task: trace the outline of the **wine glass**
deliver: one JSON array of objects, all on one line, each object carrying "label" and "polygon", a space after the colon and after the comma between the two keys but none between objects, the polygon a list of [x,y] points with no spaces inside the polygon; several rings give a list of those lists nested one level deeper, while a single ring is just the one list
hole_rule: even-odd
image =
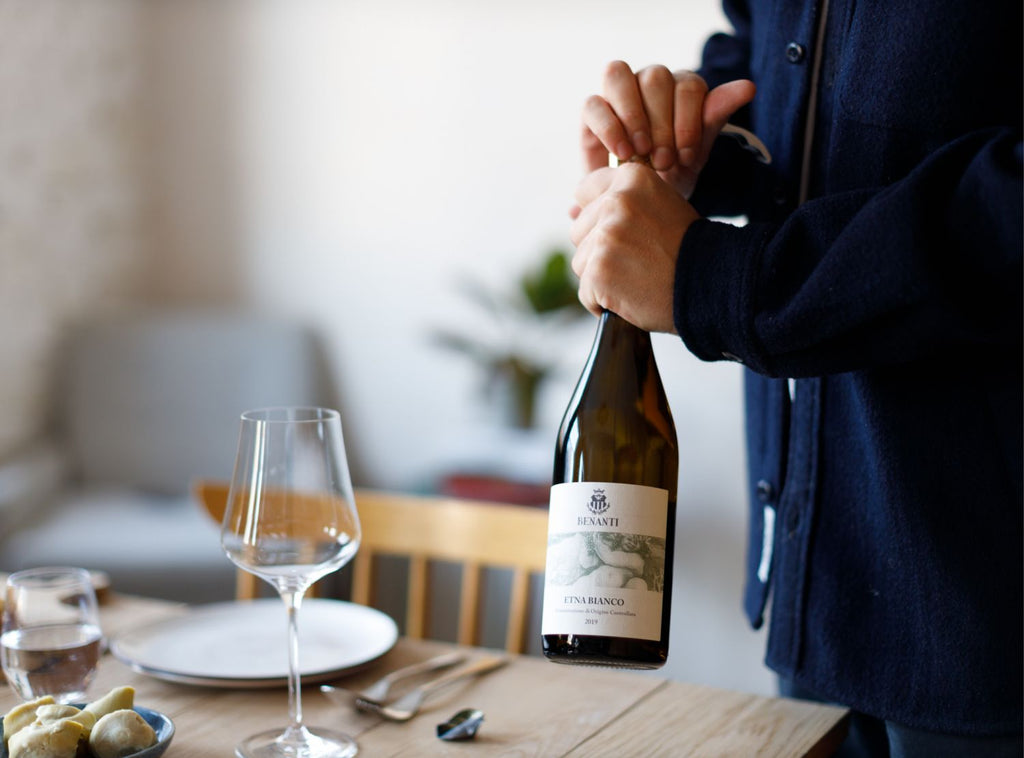
[{"label": "wine glass", "polygon": [[287,611],[289,672],[288,681],[290,724],[284,729],[271,730],[249,737],[236,747],[236,755],[242,758],[339,758],[356,755],[358,747],[350,736],[329,730],[307,728],[302,722],[297,615],[305,592],[313,582],[345,565],[357,552],[361,534],[344,448],[340,418],[337,411],[323,408],[283,407],[253,410],[242,413],[238,451],[221,533],[221,543],[232,563],[270,583],[282,597]]},{"label": "wine glass", "polygon": [[58,703],[84,701],[87,687],[94,677],[103,645],[96,598],[90,574],[84,569],[72,567],[41,567],[13,573],[7,578],[2,630],[0,637],[0,663],[11,685],[24,701],[51,694]]}]

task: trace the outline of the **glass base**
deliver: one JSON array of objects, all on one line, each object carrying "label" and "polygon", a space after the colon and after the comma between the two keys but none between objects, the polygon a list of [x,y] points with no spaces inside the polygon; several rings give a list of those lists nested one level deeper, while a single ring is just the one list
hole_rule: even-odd
[{"label": "glass base", "polygon": [[305,726],[263,732],[246,739],[236,747],[235,754],[238,758],[350,758],[358,753],[358,747],[354,739],[342,733],[317,727],[315,733]]}]

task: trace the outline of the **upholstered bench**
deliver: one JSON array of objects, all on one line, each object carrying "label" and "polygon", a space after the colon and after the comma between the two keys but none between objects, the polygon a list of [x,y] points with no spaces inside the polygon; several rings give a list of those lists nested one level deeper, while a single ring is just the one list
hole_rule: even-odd
[{"label": "upholstered bench", "polygon": [[234,569],[219,547],[219,529],[192,498],[189,487],[196,478],[231,478],[241,411],[266,405],[335,404],[316,333],[301,324],[250,315],[202,312],[165,313],[134,313],[81,325],[69,331],[59,359],[54,437],[0,464],[0,572],[39,565],[70,564],[107,572],[114,590],[193,602],[230,599],[234,593]]}]

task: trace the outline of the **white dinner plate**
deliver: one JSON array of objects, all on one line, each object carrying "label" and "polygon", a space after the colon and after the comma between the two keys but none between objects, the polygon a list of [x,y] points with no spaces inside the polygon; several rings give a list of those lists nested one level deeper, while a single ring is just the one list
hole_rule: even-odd
[{"label": "white dinner plate", "polygon": [[[277,597],[244,602],[230,602],[196,606],[183,615],[161,620],[124,632],[109,643],[114,656],[137,671],[163,680],[217,687],[272,687],[286,684],[288,671],[287,644],[287,617],[284,603]],[[304,601],[298,614],[300,672],[304,683],[324,681],[355,670],[375,660],[390,650],[398,639],[397,625],[388,615],[374,609],[344,601],[312,598]]]}]

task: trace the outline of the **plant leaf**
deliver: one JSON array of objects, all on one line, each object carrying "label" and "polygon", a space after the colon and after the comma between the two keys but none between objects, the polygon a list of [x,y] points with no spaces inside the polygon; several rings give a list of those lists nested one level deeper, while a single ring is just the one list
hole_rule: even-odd
[{"label": "plant leaf", "polygon": [[533,310],[539,314],[565,309],[578,309],[581,314],[586,311],[579,302],[577,293],[578,284],[571,269],[569,256],[565,251],[557,249],[550,252],[546,258],[536,270],[526,272],[521,279],[520,288]]}]

